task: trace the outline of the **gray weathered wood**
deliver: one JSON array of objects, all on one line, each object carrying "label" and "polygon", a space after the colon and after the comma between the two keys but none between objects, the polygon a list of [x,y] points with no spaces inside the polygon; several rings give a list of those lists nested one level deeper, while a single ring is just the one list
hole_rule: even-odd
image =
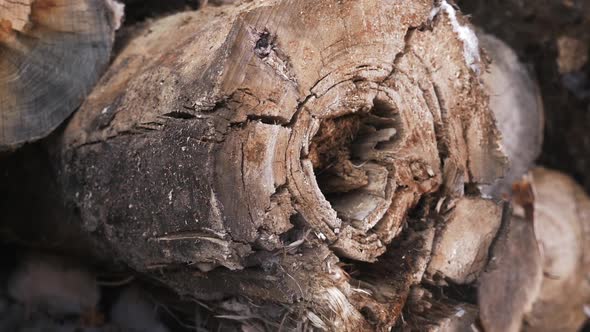
[{"label": "gray weathered wood", "polygon": [[23,143],[34,141],[47,135],[68,117],[82,102],[100,76],[109,60],[115,31],[120,23],[122,8],[112,0],[32,0],[18,1],[0,0],[0,150],[11,149]]},{"label": "gray weathered wood", "polygon": [[538,85],[526,67],[519,60],[515,52],[501,40],[493,36],[480,31],[478,36],[482,46],[491,59],[490,67],[482,76],[483,81],[490,96],[490,107],[494,114],[499,129],[502,135],[502,147],[508,158],[509,163],[505,176],[493,184],[482,189],[485,193],[497,198],[510,193],[512,183],[518,180],[534,167],[534,162],[540,156],[543,137],[544,117],[543,103]]}]

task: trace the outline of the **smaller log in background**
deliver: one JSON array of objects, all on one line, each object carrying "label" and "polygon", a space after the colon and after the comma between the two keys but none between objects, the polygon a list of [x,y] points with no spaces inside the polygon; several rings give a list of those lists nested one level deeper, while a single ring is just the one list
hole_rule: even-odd
[{"label": "smaller log in background", "polygon": [[588,59],[590,55],[590,2],[583,0],[554,0],[532,1],[509,0],[503,1],[471,0],[459,0],[458,4],[464,13],[472,15],[474,24],[497,36],[508,43],[517,53],[522,61],[528,65],[538,80],[542,94],[545,112],[545,131],[544,144],[540,160],[542,164],[565,172],[571,175],[588,190],[590,190],[590,137],[588,133],[590,129],[590,63]]}]

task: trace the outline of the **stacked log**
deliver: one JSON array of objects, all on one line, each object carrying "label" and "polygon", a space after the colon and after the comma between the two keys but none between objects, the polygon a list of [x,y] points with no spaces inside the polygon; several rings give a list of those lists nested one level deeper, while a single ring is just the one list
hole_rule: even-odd
[{"label": "stacked log", "polygon": [[[53,107],[70,112],[84,99],[79,111],[46,144],[58,188],[64,215],[78,223],[66,236],[82,232],[98,256],[122,263],[180,295],[203,303],[221,319],[234,321],[244,329],[360,331],[388,330],[448,331],[480,329],[498,331],[576,329],[584,322],[583,307],[590,295],[585,277],[589,268],[583,249],[588,239],[588,198],[570,179],[540,168],[514,186],[533,167],[541,146],[543,112],[537,86],[512,51],[499,40],[479,32],[479,39],[467,20],[448,1],[354,1],[269,0],[241,2],[230,6],[208,6],[141,24],[86,99],[81,91],[89,92],[105,59],[85,68],[80,62],[68,67],[92,71],[81,85],[71,84],[77,76],[65,71],[68,87],[51,93],[67,104],[34,110],[51,115]],[[63,119],[48,123],[44,117],[44,129],[35,135],[20,129],[4,136],[3,144],[11,147],[47,134]],[[116,11],[95,11],[108,24],[98,48],[110,52]],[[30,104],[14,96],[14,110],[3,114],[25,114]],[[22,37],[13,23],[5,40],[12,42]],[[556,200],[551,188],[560,187],[564,198]],[[2,128],[31,122],[8,121]],[[565,237],[555,238],[552,229],[559,228]],[[110,2],[86,2],[106,8]],[[51,79],[37,84],[53,87]],[[0,93],[11,91],[6,82]]]},{"label": "stacked log", "polygon": [[[428,0],[408,3],[313,1],[265,1],[179,14],[155,21],[126,46],[65,130],[61,143],[63,175],[71,201],[79,208],[84,228],[112,248],[113,254],[137,270],[154,276],[182,294],[208,301],[222,301],[230,297],[246,298],[261,306],[254,314],[271,322],[338,330],[370,329],[387,330],[397,322],[412,287],[421,284],[438,231],[449,217],[463,215],[462,208],[490,204],[489,224],[499,226],[501,214],[495,204],[464,188],[491,182],[501,175],[505,161],[486,95],[477,75],[485,69],[475,35],[466,22],[446,1],[434,9]],[[492,238],[474,244],[475,251],[486,252]]]},{"label": "stacked log", "polygon": [[2,105],[0,112],[0,150],[11,150],[27,142],[35,141],[48,135],[78,107],[89,93],[109,62],[115,31],[121,23],[123,8],[113,0],[33,0],[17,1],[1,0],[0,5],[0,98]]}]

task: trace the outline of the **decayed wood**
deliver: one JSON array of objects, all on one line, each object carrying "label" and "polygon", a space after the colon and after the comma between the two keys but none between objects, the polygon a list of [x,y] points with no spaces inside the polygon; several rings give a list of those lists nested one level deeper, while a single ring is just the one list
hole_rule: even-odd
[{"label": "decayed wood", "polygon": [[499,150],[497,131],[478,74],[484,70],[474,32],[446,0],[432,8],[432,1],[270,1],[252,1],[233,7],[209,7],[201,11],[178,14],[153,22],[127,45],[67,127],[61,141],[61,176],[72,204],[78,207],[85,229],[111,246],[114,255],[139,271],[149,274],[181,293],[214,303],[238,296],[254,301],[254,315],[278,326],[338,330],[388,330],[397,320],[413,285],[421,283],[435,241],[443,236],[437,225],[452,205],[466,195],[477,203],[478,193],[462,189],[494,181],[501,174],[506,159]]},{"label": "decayed wood", "polygon": [[497,238],[492,249],[489,263],[478,281],[478,301],[481,323],[485,331],[520,331],[524,315],[530,311],[535,300],[539,294],[542,278],[542,260],[535,237],[533,224],[532,220],[527,220],[523,218],[507,216],[503,224],[503,228]]},{"label": "decayed wood", "polygon": [[477,330],[478,309],[475,305],[454,300],[442,294],[434,294],[423,288],[417,287],[413,287],[406,306],[406,310],[408,322],[403,331],[421,331],[442,332],[465,331],[472,331]]},{"label": "decayed wood", "polygon": [[79,106],[100,76],[109,60],[115,30],[122,20],[122,7],[113,0],[28,0],[20,1],[0,0],[0,150],[11,149],[23,143],[33,141],[45,136],[53,130]]}]

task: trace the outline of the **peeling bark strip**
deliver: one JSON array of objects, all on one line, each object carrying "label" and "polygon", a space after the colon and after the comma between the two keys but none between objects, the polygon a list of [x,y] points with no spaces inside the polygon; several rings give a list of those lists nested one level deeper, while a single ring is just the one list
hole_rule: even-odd
[{"label": "peeling bark strip", "polygon": [[[63,174],[72,200],[79,208],[86,229],[110,244],[115,254],[140,272],[165,271],[157,277],[178,291],[211,302],[231,296],[244,296],[262,305],[257,315],[291,328],[308,326],[336,330],[388,330],[397,320],[412,285],[420,283],[430,257],[439,213],[451,210],[466,184],[490,183],[502,173],[504,158],[499,149],[495,124],[487,106],[487,98],[470,66],[474,60],[464,59],[464,40],[454,31],[459,14],[431,16],[432,1],[291,1],[269,0],[175,15],[155,22],[129,43],[66,129],[63,138]],[[446,201],[436,208],[430,202],[415,210],[418,201],[435,202],[444,195]]]},{"label": "peeling bark strip", "polygon": [[114,32],[120,24],[122,17],[122,5],[113,0],[0,0],[0,150],[12,149],[26,142],[34,141],[49,134],[78,107],[97,81],[108,63],[114,38]]}]

